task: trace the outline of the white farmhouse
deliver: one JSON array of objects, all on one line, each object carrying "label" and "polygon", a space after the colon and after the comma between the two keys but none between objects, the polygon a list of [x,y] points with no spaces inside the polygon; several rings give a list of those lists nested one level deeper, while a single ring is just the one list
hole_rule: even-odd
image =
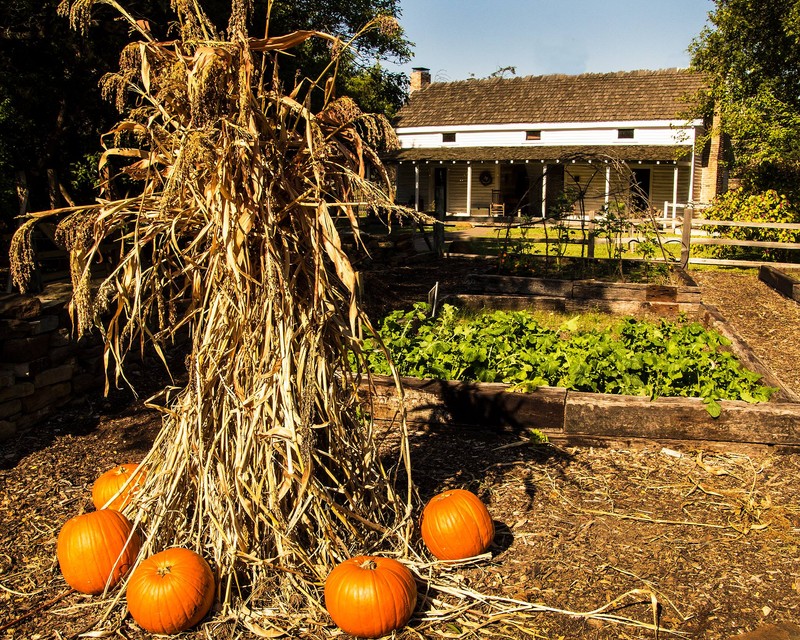
[{"label": "white farmhouse", "polygon": [[562,192],[581,193],[587,215],[614,201],[672,211],[683,203],[709,201],[723,187],[718,141],[701,148],[697,143],[705,133],[703,120],[688,118],[691,102],[703,87],[702,77],[690,71],[674,69],[593,74],[503,78],[431,83],[428,69],[418,68],[412,72],[410,101],[399,112],[394,125],[402,148],[387,159],[396,165],[397,201],[417,209],[450,216],[528,215],[536,217],[546,214]]}]

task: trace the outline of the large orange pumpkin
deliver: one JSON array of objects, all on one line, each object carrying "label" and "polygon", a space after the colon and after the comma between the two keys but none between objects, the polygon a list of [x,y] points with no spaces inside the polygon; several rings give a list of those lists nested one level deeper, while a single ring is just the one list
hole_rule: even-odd
[{"label": "large orange pumpkin", "polygon": [[[115,466],[98,477],[92,487],[92,499],[96,510],[106,508],[106,504],[113,498],[107,508],[119,511],[129,504],[132,496],[144,482],[145,472],[135,463],[126,463]],[[114,497],[132,477],[133,480],[118,497]]]},{"label": "large orange pumpkin", "polygon": [[475,556],[485,552],[494,538],[494,525],[486,507],[476,495],[464,489],[455,489],[446,491],[432,498],[423,511],[421,526],[422,538],[433,555],[442,560],[455,560]]},{"label": "large orange pumpkin", "polygon": [[57,556],[62,573],[67,583],[76,590],[88,594],[98,594],[103,592],[107,584],[110,589],[117,584],[135,562],[140,548],[140,541],[131,524],[121,513],[111,510],[101,510],[77,516],[66,522],[59,533],[57,541]]},{"label": "large orange pumpkin", "polygon": [[410,571],[394,559],[374,556],[358,556],[342,562],[333,569],[326,580],[324,589],[325,605],[335,624],[344,631],[354,636],[368,638],[377,638],[406,625],[416,607],[417,591],[416,584]]},{"label": "large orange pumpkin", "polygon": [[153,633],[172,634],[188,629],[202,620],[211,608],[215,593],[215,582],[213,573],[207,562],[198,554],[188,549],[176,547],[160,552],[143,561],[133,572],[127,586],[127,599],[128,609],[135,621],[144,629]]}]

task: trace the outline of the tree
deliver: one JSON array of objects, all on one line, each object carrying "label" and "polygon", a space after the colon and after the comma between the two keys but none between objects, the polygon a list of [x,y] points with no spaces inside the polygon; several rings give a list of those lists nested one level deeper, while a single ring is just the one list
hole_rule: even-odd
[{"label": "tree", "polygon": [[89,155],[97,151],[100,133],[107,129],[114,117],[114,109],[100,98],[97,85],[101,75],[115,63],[116,54],[112,53],[129,36],[121,24],[110,22],[97,32],[97,40],[90,45],[70,29],[67,21],[56,16],[58,0],[3,2],[0,8],[0,53],[4,62],[0,71],[0,226],[15,226],[12,220],[19,208],[15,191],[17,187],[26,187],[30,196],[29,209],[43,209],[67,204],[66,199],[84,201],[91,198],[94,187],[85,170]]},{"label": "tree", "polygon": [[[0,53],[4,62],[0,71],[0,229],[16,227],[18,183],[26,185],[30,194],[29,211],[69,204],[65,197],[76,203],[92,202],[98,177],[96,167],[100,136],[117,118],[112,105],[102,99],[97,88],[100,77],[118,67],[117,53],[138,34],[105,2],[97,2],[86,38],[70,29],[67,19],[56,13],[61,0],[17,0],[0,4]],[[406,98],[405,77],[380,67],[380,60],[406,60],[410,54],[410,45],[400,28],[376,30],[357,43],[340,60],[336,76],[336,94],[352,96],[366,111],[393,114]],[[304,0],[300,2],[274,0],[270,24],[271,33],[286,33],[302,29],[326,31],[346,40],[378,15],[397,17],[400,13],[398,0]],[[300,69],[313,80],[322,72],[330,59],[327,42],[306,42],[281,62],[280,74],[286,86],[293,86]],[[176,28],[169,0],[133,0],[125,5],[132,18],[143,20],[156,38],[163,39],[173,36]],[[255,0],[247,28],[249,36],[264,37],[268,0]],[[203,5],[213,24],[228,25],[232,4],[225,0],[204,0]]]},{"label": "tree", "polygon": [[735,159],[732,167],[749,190],[760,191],[771,188],[799,194],[800,160],[800,0],[716,0],[716,9],[709,14],[711,26],[705,27],[690,47],[693,68],[707,75],[709,83],[706,106],[706,116],[713,109],[718,110],[722,132],[730,136]]},{"label": "tree", "polygon": [[[385,20],[384,27],[368,33],[354,42],[354,46],[341,58],[337,69],[336,90],[339,95],[349,95],[365,111],[379,113],[391,117],[404,102],[407,94],[407,79],[404,74],[391,72],[380,65],[380,61],[391,60],[402,63],[411,57],[411,45],[395,22]],[[276,33],[285,33],[302,29],[319,30],[349,39],[365,25],[380,15],[398,19],[401,14],[399,0],[306,0],[300,1],[281,0],[274,3],[270,21],[270,30]],[[326,67],[329,58],[326,43],[310,41],[303,44],[292,58],[283,61],[283,77],[288,84],[300,70],[307,76],[318,74]],[[265,23],[266,1],[256,5],[253,23],[256,29]]]}]

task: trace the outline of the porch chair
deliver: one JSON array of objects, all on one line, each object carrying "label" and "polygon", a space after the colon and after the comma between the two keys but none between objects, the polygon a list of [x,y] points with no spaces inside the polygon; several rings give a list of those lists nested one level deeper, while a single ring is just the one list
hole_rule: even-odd
[{"label": "porch chair", "polygon": [[505,216],[505,205],[502,199],[501,190],[492,190],[491,195],[491,202],[490,206],[489,215],[492,216],[498,215],[501,216]]}]

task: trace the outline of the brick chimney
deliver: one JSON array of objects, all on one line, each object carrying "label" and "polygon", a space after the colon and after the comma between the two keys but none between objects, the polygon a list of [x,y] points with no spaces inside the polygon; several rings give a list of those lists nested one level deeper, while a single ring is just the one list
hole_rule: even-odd
[{"label": "brick chimney", "polygon": [[724,142],[721,130],[721,117],[718,108],[715,108],[713,116],[712,127],[707,163],[703,170],[701,184],[700,200],[705,203],[709,202],[726,189],[726,173],[722,164],[724,160]]},{"label": "brick chimney", "polygon": [[410,87],[409,94],[413,94],[415,92],[425,88],[431,83],[431,77],[429,68],[417,67],[412,69],[410,80]]}]

